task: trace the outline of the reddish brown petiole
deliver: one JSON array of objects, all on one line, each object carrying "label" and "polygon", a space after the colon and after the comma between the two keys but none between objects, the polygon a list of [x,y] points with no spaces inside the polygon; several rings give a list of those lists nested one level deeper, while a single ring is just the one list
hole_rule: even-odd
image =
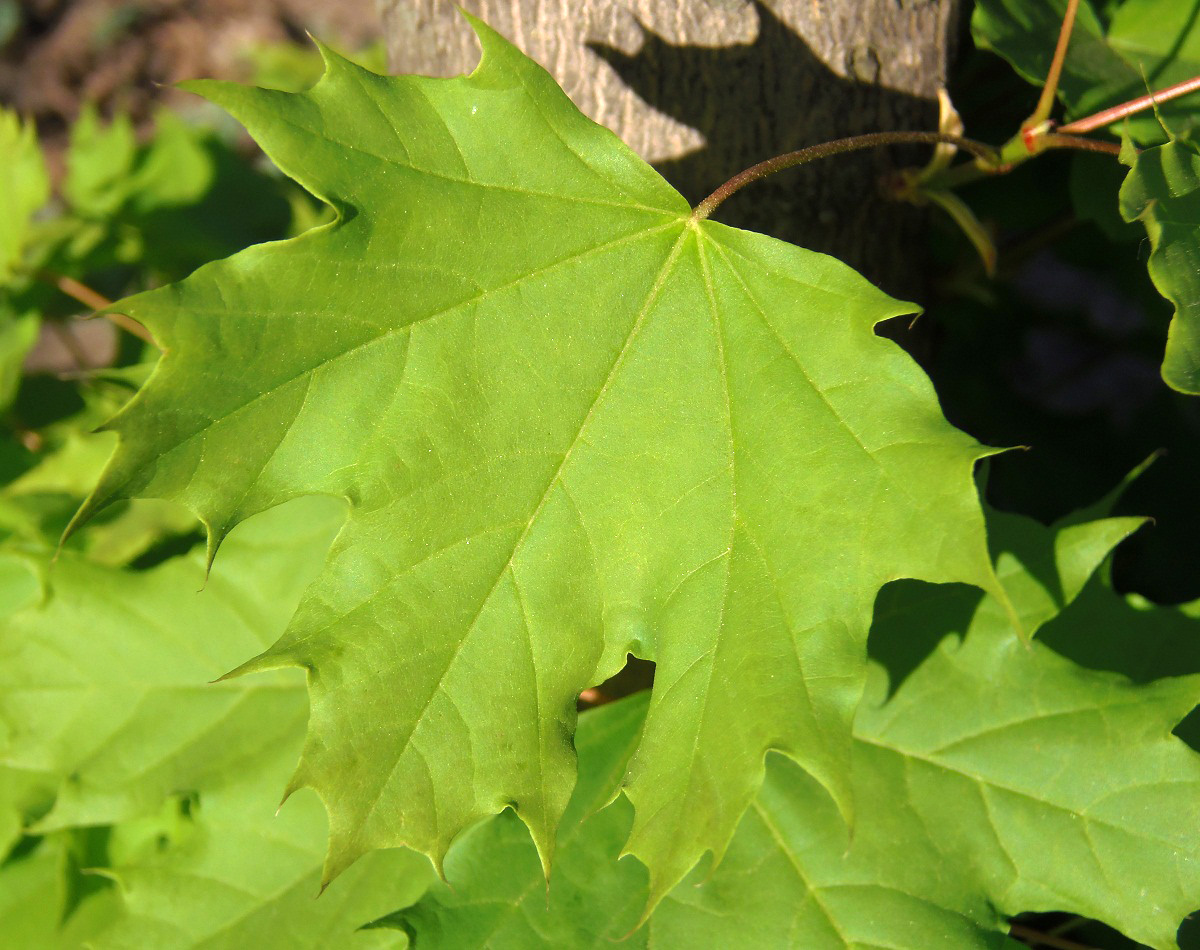
[{"label": "reddish brown petiole", "polygon": [[985,161],[994,161],[997,157],[994,149],[982,143],[959,136],[937,132],[897,131],[864,134],[823,143],[767,159],[739,173],[717,189],[694,208],[691,216],[693,221],[703,221],[726,199],[747,185],[782,170],[824,158],[869,148],[899,144],[950,144]]},{"label": "reddish brown petiole", "polygon": [[1061,126],[1057,131],[1069,134],[1084,134],[1106,126],[1126,117],[1200,89],[1200,77],[1194,77],[1158,91],[1148,94]]},{"label": "reddish brown petiole", "polygon": [[1039,125],[1048,119],[1053,109],[1054,101],[1074,24],[1078,7],[1079,0],[1069,0],[1065,13],[1053,58],[1040,96],[1034,112],[1023,125],[1023,129]]}]

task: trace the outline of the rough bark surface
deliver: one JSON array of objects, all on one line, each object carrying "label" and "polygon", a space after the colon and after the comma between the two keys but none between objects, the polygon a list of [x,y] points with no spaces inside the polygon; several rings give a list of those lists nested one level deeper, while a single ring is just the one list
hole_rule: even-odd
[{"label": "rough bark surface", "polygon": [[[694,203],[742,168],[767,157],[818,142],[870,131],[936,128],[936,91],[944,81],[955,30],[958,0],[463,0],[463,4],[549,69],[585,113],[618,133]],[[877,184],[889,167],[924,162],[923,152],[892,150],[839,158],[785,173],[745,190],[717,211],[718,220],[763,231],[842,258],[894,293],[918,293],[920,268],[913,266],[913,241],[921,241],[921,214],[881,199]],[[444,76],[470,71],[478,60],[478,46],[452,0],[379,0],[393,70]]]}]

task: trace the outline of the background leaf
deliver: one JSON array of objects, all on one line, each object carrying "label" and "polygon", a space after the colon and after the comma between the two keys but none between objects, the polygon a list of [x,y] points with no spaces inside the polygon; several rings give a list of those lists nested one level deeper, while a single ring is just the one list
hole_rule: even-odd
[{"label": "background leaf", "polygon": [[305,585],[319,567],[339,517],[338,507],[322,498],[265,515],[230,542],[227,565],[206,581],[203,559],[194,555],[142,573],[108,569],[63,555],[48,576],[51,596],[10,616],[0,631],[0,727],[6,732],[0,753],[10,766],[58,777],[63,782],[51,811],[36,826],[42,831],[77,825],[106,824],[152,811],[166,796],[243,767],[264,749],[303,728],[306,712],[303,679],[291,670],[212,685],[211,680],[270,641],[285,624]]},{"label": "background leaf", "polygon": [[404,932],[392,929],[358,930],[386,912],[419,896],[433,874],[426,858],[409,851],[387,851],[368,855],[319,895],[328,824],[321,803],[310,791],[296,796],[280,809],[277,799],[298,754],[302,731],[297,730],[271,755],[262,756],[241,777],[231,770],[228,781],[204,791],[187,818],[187,835],[156,852],[125,861],[118,858],[109,874],[118,881],[121,904],[117,918],[91,943],[98,950],[140,950],[147,947],[180,950],[195,948],[239,950],[249,946],[352,950],[394,950],[408,945]]},{"label": "background leaf", "polygon": [[23,123],[17,114],[6,109],[0,109],[0,192],[6,197],[5,212],[0,218],[0,287],[8,284],[20,268],[24,249],[33,216],[49,199],[49,180],[38,144],[36,132],[32,123]]},{"label": "background leaf", "polygon": [[288,670],[215,685],[208,680],[276,635],[322,558],[343,511],[327,499],[306,499],[256,518],[232,536],[218,572],[205,583],[203,558],[179,557],[151,570],[108,569],[65,555],[51,571],[45,599],[12,613],[0,636],[7,657],[0,694],[0,722],[6,734],[0,778],[0,815],[27,826],[22,849],[0,867],[0,893],[16,902],[0,933],[13,948],[58,946],[207,948],[256,946],[394,948],[407,944],[402,931],[357,932],[359,927],[420,896],[433,872],[424,856],[395,851],[364,857],[317,901],[327,838],[325,809],[311,792],[295,796],[277,817],[279,800],[303,741],[306,705],[303,678]]}]

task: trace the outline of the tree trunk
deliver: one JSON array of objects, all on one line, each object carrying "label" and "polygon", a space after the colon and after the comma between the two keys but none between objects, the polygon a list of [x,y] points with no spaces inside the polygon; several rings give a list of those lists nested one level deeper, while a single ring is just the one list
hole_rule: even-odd
[{"label": "tree trunk", "polygon": [[[957,0],[676,0],[466,0],[462,3],[546,67],[585,113],[616,132],[694,203],[737,172],[763,159],[807,145],[864,132],[937,128],[936,91],[944,82],[956,26]],[[923,164],[925,153],[908,149],[840,156],[749,186],[719,209],[717,219],[768,233],[844,259],[890,292],[909,295],[920,291],[920,266],[914,266],[913,248],[922,242],[923,216],[914,209],[883,200],[877,183],[894,164]],[[394,71],[446,76],[470,71],[478,60],[478,46],[452,0],[379,0]]]}]

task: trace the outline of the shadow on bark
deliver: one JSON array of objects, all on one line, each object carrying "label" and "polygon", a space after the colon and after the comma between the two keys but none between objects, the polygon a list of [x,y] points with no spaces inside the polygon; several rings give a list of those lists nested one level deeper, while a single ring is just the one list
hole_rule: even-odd
[{"label": "shadow on bark", "polygon": [[[854,81],[835,74],[789,26],[756,0],[759,28],[753,43],[717,48],[673,45],[643,26],[643,48],[633,57],[601,43],[588,43],[646,103],[703,134],[706,146],[685,156],[661,162],[655,167],[694,204],[737,172],[765,158],[829,140],[862,133],[903,129],[936,130],[937,103],[872,85],[879,63],[873,52],[847,53],[847,71],[863,78]],[[914,258],[914,244],[923,243],[923,212],[882,199],[879,183],[888,170],[926,162],[929,149],[905,147],[845,155],[785,172],[746,188],[723,205],[713,217],[725,223],[769,234],[840,258],[891,293],[910,297],[921,292],[922,260]]]}]

